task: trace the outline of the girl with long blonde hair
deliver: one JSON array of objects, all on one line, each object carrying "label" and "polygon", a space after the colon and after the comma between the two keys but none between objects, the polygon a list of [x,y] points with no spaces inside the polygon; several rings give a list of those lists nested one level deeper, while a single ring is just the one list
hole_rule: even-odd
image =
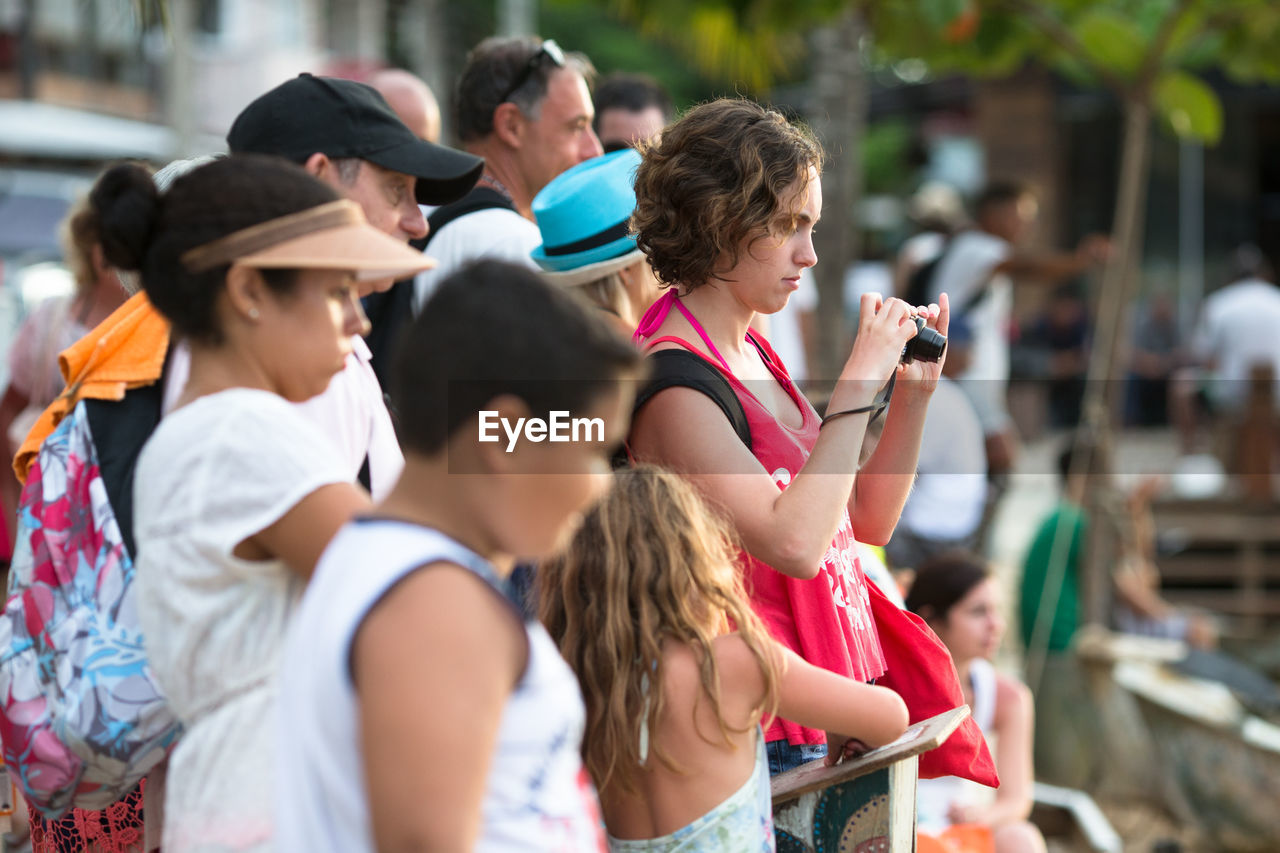
[{"label": "girl with long blonde hair", "polygon": [[812,666],[772,638],[748,603],[735,563],[738,553],[725,521],[713,513],[681,478],[652,465],[616,471],[613,490],[588,515],[568,550],[539,569],[541,617],[579,679],[588,711],[583,755],[600,793],[611,849],[621,851],[773,850],[769,781],[761,726],[777,714],[878,747],[898,737],[907,727],[907,710],[897,694]]}]

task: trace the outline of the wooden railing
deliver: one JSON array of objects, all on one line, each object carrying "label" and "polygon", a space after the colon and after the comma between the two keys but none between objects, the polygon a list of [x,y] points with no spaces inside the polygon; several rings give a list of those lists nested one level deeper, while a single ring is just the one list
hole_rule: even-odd
[{"label": "wooden railing", "polygon": [[822,853],[847,850],[868,851],[872,853],[911,853],[915,848],[918,756],[941,745],[969,715],[969,706],[962,706],[911,726],[897,741],[833,767],[826,767],[822,761],[815,761],[774,777],[772,784],[773,810],[778,853]]}]

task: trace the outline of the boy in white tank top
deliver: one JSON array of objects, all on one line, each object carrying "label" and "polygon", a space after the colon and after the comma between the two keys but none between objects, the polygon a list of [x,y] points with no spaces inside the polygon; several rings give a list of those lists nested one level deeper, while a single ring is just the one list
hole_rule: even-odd
[{"label": "boy in white tank top", "polygon": [[[355,520],[340,531],[322,558],[291,631],[282,667],[277,758],[278,836],[281,850],[356,851],[405,847],[483,851],[604,849],[598,803],[579,756],[585,713],[576,680],[539,623],[526,620],[506,593],[506,578],[516,561],[543,558],[568,540],[581,513],[607,488],[610,457],[627,429],[632,391],[622,380],[638,373],[638,354],[594,316],[530,272],[501,262],[485,260],[446,279],[401,343],[392,383],[406,465],[403,477],[373,517]],[[588,428],[540,431],[533,419],[553,426],[558,412]]]}]

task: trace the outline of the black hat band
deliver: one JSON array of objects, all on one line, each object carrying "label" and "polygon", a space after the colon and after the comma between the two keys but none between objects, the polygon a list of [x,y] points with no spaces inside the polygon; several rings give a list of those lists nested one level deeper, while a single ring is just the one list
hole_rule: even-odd
[{"label": "black hat band", "polygon": [[543,253],[548,256],[559,256],[583,252],[606,245],[627,236],[629,232],[629,218],[605,230],[575,242],[554,247],[544,247]]}]

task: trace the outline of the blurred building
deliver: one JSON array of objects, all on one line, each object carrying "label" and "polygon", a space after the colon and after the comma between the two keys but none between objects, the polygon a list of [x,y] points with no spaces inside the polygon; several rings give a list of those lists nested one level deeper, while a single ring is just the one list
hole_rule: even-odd
[{"label": "blurred building", "polygon": [[[1035,187],[1040,199],[1040,218],[1029,241],[1031,248],[1071,248],[1087,233],[1110,230],[1118,185],[1122,122],[1120,106],[1106,90],[1081,86],[1043,69],[1030,66],[1004,79],[930,78],[925,67],[902,63],[874,72],[869,123],[906,123],[912,140],[905,156],[914,182],[901,190],[902,198],[923,180],[943,180],[971,197],[989,179],[1018,179]],[[1223,135],[1215,147],[1180,142],[1153,121],[1142,262],[1143,297],[1162,292],[1174,298],[1176,326],[1184,336],[1194,322],[1203,296],[1226,283],[1229,253],[1242,242],[1256,242],[1274,263],[1280,262],[1280,88],[1240,85],[1213,73],[1204,76],[1223,104]],[[1028,322],[1044,309],[1050,288],[1018,288],[1015,309],[1026,345]],[[1014,359],[1029,392],[1043,377],[1035,372],[1035,358]],[[1015,413],[1025,435],[1039,432],[1036,416]],[[910,233],[905,219],[889,239],[892,246]],[[1016,346],[1019,328],[1010,330]]]},{"label": "blurred building", "polygon": [[[1074,245],[1085,233],[1110,229],[1117,186],[1122,126],[1119,106],[1105,90],[1082,88],[1051,73],[1031,67],[1000,81],[947,77],[907,86],[898,81],[872,89],[871,121],[901,117],[914,128],[920,177],[947,181],[969,194],[990,178],[1016,178],[1035,186],[1041,199],[1040,218],[1032,244],[1063,247]],[[1208,291],[1223,284],[1227,254],[1242,241],[1258,243],[1274,262],[1280,261],[1280,88],[1238,85],[1212,73],[1205,78],[1223,101],[1224,127],[1221,141],[1213,148],[1181,143],[1153,123],[1143,266],[1151,283],[1164,289],[1191,286],[1189,275]]]},{"label": "blurred building", "polygon": [[55,274],[59,253],[55,229],[75,195],[83,191],[105,163],[126,158],[162,164],[174,158],[225,150],[224,136],[235,116],[252,98],[304,70],[358,77],[386,64],[388,33],[403,29],[414,48],[400,53],[427,62],[429,37],[410,38],[430,31],[437,0],[381,0],[0,0],[0,233],[0,384],[3,388],[5,354],[17,321],[34,302],[69,285],[68,277]]},{"label": "blurred building", "polygon": [[[235,115],[253,97],[303,70],[325,72],[333,67],[357,73],[385,63],[388,22],[387,0],[139,0],[0,0],[0,100],[25,102],[108,115],[164,127],[178,136],[137,134],[137,153],[153,160],[203,152],[224,135]],[[75,116],[61,112],[34,114],[49,134],[54,116],[74,127]],[[55,145],[45,151],[33,144],[21,154],[32,159],[59,158],[61,150]],[[9,135],[7,123],[0,125],[0,152],[11,158],[19,153]],[[95,135],[89,134],[84,148],[89,149]]]}]

